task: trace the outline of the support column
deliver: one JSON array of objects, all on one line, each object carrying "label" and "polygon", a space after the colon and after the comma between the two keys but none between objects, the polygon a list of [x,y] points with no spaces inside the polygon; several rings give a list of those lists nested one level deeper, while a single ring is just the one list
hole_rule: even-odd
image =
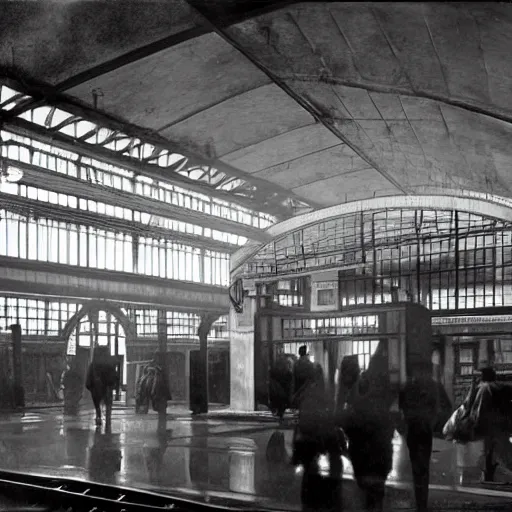
[{"label": "support column", "polygon": [[229,318],[230,328],[230,364],[231,368],[230,377],[230,405],[232,409],[239,411],[255,411],[255,344],[254,340],[255,326],[254,317],[257,305],[256,298],[247,296],[243,299],[243,312],[237,313],[231,305]]},{"label": "support column", "polygon": [[219,318],[218,314],[206,313],[202,315],[198,331],[199,341],[200,345],[199,350],[199,359],[197,381],[198,390],[191,390],[191,393],[198,397],[198,401],[196,411],[198,413],[207,413],[208,411],[209,396],[208,389],[208,355],[207,338],[213,323]]},{"label": "support column", "polygon": [[15,408],[20,407],[24,407],[23,371],[22,356],[22,347],[21,326],[18,324],[14,324],[10,326],[12,336],[13,370],[13,385],[12,389],[13,395],[13,404]]},{"label": "support column", "polygon": [[[157,363],[162,367],[164,376],[165,376],[167,387],[169,384],[168,380],[167,361],[167,326],[166,311],[162,309],[158,309],[158,350]],[[158,414],[158,433],[166,432],[167,418],[167,400],[162,400],[159,407]]]},{"label": "support column", "polygon": [[185,355],[185,369],[184,373],[185,377],[185,402],[189,404],[190,404],[191,395],[190,384],[190,371],[191,373],[190,365],[190,354],[191,350],[190,348],[186,348],[184,353]]}]

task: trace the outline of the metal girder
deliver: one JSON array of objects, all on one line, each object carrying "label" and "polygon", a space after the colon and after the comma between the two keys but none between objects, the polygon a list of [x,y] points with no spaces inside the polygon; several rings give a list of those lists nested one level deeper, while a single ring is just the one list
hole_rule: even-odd
[{"label": "metal girder", "polygon": [[[259,212],[264,212],[282,219],[295,215],[298,210],[311,209],[310,205],[288,190],[262,179],[251,176],[217,159],[195,154],[153,132],[116,119],[82,104],[77,100],[60,95],[55,90],[44,85],[21,86],[14,80],[3,79],[8,86],[19,92],[18,97],[0,104],[0,114],[5,125],[12,127],[20,127],[38,137],[50,137],[54,145],[72,144],[75,151],[86,152],[94,151],[95,156],[148,175],[158,176],[158,179]],[[36,124],[32,118],[37,110],[38,119],[45,118]],[[35,108],[29,99],[41,102]]]},{"label": "metal girder", "polygon": [[39,216],[56,220],[62,222],[78,222],[95,228],[118,230],[124,233],[169,240],[197,247],[219,251],[231,254],[237,250],[240,246],[201,236],[196,236],[134,221],[130,221],[91,212],[61,206],[0,192],[0,203],[1,207],[21,215]]},{"label": "metal girder", "polygon": [[0,256],[0,291],[24,294],[33,294],[101,300],[138,304],[142,307],[146,304],[152,307],[163,307],[175,310],[213,312],[225,315],[229,309],[229,301],[227,288],[136,274],[72,266],[46,262],[20,259],[13,257]]},{"label": "metal girder", "polygon": [[[196,27],[177,33],[131,51],[101,64],[88,69],[71,77],[56,85],[56,90],[61,91],[67,90],[136,61],[145,58],[194,38],[202,36],[211,32],[211,28],[204,26],[196,26]],[[284,1],[241,1],[237,0],[233,2],[224,2],[224,10],[226,24],[240,23],[250,18],[261,15],[297,2],[288,0]],[[219,7],[221,2],[215,2]],[[229,7],[229,11],[225,7]]]},{"label": "metal girder", "polygon": [[136,207],[145,213],[190,223],[205,227],[243,236],[253,240],[266,241],[270,239],[265,231],[239,223],[189,210],[171,204],[107,187],[103,187],[32,165],[19,162],[12,162],[8,162],[24,170],[23,183],[60,193],[77,195],[82,198],[97,201],[103,201],[114,206],[129,208]]}]

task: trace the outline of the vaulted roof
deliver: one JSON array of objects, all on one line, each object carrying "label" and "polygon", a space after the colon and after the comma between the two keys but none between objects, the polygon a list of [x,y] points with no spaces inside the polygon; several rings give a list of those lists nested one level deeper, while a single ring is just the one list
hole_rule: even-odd
[{"label": "vaulted roof", "polygon": [[[90,111],[99,111],[241,180],[237,200],[261,205],[285,218],[307,205],[318,208],[356,200],[388,195],[443,194],[450,190],[466,190],[512,197],[512,58],[512,7],[509,3],[401,2],[278,2],[171,0],[108,2],[7,2],[0,20],[0,64],[7,74],[29,87],[35,100],[53,103],[71,101]],[[11,110],[11,121],[30,104]]]}]

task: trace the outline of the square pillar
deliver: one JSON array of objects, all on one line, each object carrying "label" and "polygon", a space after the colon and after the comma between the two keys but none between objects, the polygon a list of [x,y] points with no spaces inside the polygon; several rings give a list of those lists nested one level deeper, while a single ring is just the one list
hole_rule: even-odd
[{"label": "square pillar", "polygon": [[252,297],[245,297],[243,307],[243,313],[237,313],[232,306],[229,313],[230,334],[230,368],[231,372],[230,387],[230,407],[234,410],[247,412],[255,410],[255,383],[254,360],[254,333],[255,329],[254,318],[256,310],[256,299]]}]

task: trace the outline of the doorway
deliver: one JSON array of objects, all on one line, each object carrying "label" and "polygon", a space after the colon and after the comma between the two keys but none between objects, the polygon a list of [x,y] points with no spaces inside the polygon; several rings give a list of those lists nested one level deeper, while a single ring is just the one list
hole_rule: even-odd
[{"label": "doorway", "polygon": [[101,310],[90,312],[81,319],[71,334],[68,341],[66,353],[68,357],[74,357],[81,370],[83,365],[86,373],[89,363],[92,359],[94,345],[107,346],[110,348],[110,354],[116,359],[119,378],[119,385],[115,392],[115,400],[121,400],[121,391],[126,392],[127,367],[126,354],[126,334],[124,328],[115,315],[108,311]]}]

